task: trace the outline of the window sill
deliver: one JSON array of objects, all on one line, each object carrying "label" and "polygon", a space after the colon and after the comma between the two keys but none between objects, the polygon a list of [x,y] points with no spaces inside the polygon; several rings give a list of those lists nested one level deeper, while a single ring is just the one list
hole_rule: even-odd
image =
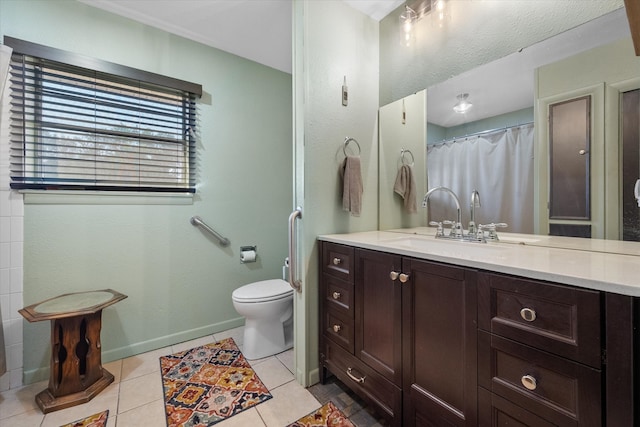
[{"label": "window sill", "polygon": [[173,193],[121,192],[82,191],[48,190],[19,190],[20,193],[24,195],[24,204],[78,204],[101,205],[192,205],[195,194],[189,193]]}]

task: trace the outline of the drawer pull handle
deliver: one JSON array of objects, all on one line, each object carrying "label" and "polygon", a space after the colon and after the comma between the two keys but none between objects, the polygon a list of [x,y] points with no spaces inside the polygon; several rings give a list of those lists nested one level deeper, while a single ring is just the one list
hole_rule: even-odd
[{"label": "drawer pull handle", "polygon": [[333,262],[333,264],[337,266],[338,265],[340,265],[342,261],[341,259],[336,257],[337,258],[334,258],[332,262]]},{"label": "drawer pull handle", "polygon": [[348,367],[346,372],[349,377],[354,381],[358,383],[364,383],[366,378],[366,376],[358,377],[354,376],[352,372],[352,368],[350,367]]},{"label": "drawer pull handle", "polygon": [[532,322],[536,320],[536,314],[535,310],[528,308],[524,308],[520,310],[520,315],[522,319],[528,322]]},{"label": "drawer pull handle", "polygon": [[529,390],[535,390],[537,387],[537,381],[533,376],[529,375],[526,375],[522,376],[521,381],[522,385]]},{"label": "drawer pull handle", "polygon": [[395,281],[399,276],[401,274],[395,271],[391,271],[389,276],[391,280]]},{"label": "drawer pull handle", "polygon": [[334,291],[332,295],[333,299],[335,300],[339,300],[341,297],[341,293],[337,291]]},{"label": "drawer pull handle", "polygon": [[341,331],[342,327],[340,325],[336,324],[334,324],[332,329],[335,333],[339,333]]},{"label": "drawer pull handle", "polygon": [[401,283],[406,283],[409,279],[409,275],[407,274],[402,273],[399,275],[399,279]]}]

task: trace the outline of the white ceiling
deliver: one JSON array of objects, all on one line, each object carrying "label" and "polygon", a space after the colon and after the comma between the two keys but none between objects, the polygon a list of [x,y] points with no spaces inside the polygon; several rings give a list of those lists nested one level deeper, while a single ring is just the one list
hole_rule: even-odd
[{"label": "white ceiling", "polygon": [[[292,0],[77,0],[83,3],[103,9],[254,61],[288,73],[292,72]],[[533,106],[533,70],[541,65],[555,61],[576,52],[594,47],[630,35],[623,8],[601,18],[578,27],[575,33],[567,32],[469,72],[462,74],[430,88],[428,92],[428,114],[430,122],[449,127]],[[378,21],[402,4],[405,0],[321,0],[326,1],[343,1]],[[475,106],[464,115],[453,113],[452,108],[461,87],[470,94],[469,99]]]},{"label": "white ceiling", "polygon": [[[427,99],[428,105],[427,109],[428,121],[444,127],[450,127],[534,106],[534,69],[592,48],[610,43],[630,35],[625,9],[621,8],[553,37],[523,49],[523,50],[461,74],[443,82],[428,88]],[[469,101],[474,105],[466,114],[455,113],[452,108],[457,101],[456,97],[462,88],[469,93]]]},{"label": "white ceiling", "polygon": [[[187,38],[254,61],[291,74],[292,64],[292,0],[107,0],[77,0],[81,2]],[[405,1],[401,0],[342,0],[378,21]]]}]

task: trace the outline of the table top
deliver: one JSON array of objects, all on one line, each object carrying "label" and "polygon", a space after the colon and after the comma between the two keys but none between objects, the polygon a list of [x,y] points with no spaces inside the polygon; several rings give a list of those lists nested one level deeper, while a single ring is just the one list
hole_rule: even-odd
[{"label": "table top", "polygon": [[117,302],[127,298],[127,296],[111,289],[71,293],[58,296],[31,305],[19,310],[21,315],[31,322],[63,318],[95,313]]}]

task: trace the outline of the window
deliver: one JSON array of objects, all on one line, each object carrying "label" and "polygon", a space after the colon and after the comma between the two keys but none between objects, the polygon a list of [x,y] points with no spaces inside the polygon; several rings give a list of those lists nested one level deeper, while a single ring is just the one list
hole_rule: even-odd
[{"label": "window", "polygon": [[196,138],[196,96],[201,96],[201,86],[190,83],[85,57],[11,38],[5,36],[5,43],[14,49],[11,62],[11,189],[129,191],[142,192],[195,192]]}]

